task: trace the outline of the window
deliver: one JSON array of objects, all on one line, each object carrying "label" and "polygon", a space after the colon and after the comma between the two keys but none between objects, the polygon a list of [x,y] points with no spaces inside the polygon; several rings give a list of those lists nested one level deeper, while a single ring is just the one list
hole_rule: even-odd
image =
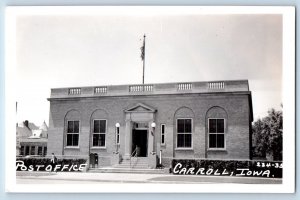
[{"label": "window", "polygon": [[79,140],[79,121],[68,121],[67,132],[67,146],[78,146]]},{"label": "window", "polygon": [[165,145],[165,124],[161,124],[161,144],[164,145]]},{"label": "window", "polygon": [[20,155],[25,155],[24,152],[24,146],[21,146],[20,153]]},{"label": "window", "polygon": [[209,119],[208,123],[209,139],[209,148],[221,148],[221,149],[225,148],[225,119]]},{"label": "window", "polygon": [[192,119],[177,119],[177,148],[191,148],[192,146]]},{"label": "window", "polygon": [[41,156],[42,156],[42,149],[43,147],[42,146],[38,146],[38,155]]},{"label": "window", "polygon": [[30,155],[35,155],[35,146],[31,146],[31,151]]},{"label": "window", "polygon": [[116,127],[116,144],[120,144],[120,130],[119,132],[120,128],[121,127]]},{"label": "window", "polygon": [[46,156],[47,154],[47,147],[44,147],[44,151],[43,155]]},{"label": "window", "polygon": [[25,156],[28,155],[29,155],[29,148],[31,147],[27,146],[25,148]]},{"label": "window", "polygon": [[93,123],[93,146],[96,147],[105,147],[106,130],[106,120],[94,120]]}]

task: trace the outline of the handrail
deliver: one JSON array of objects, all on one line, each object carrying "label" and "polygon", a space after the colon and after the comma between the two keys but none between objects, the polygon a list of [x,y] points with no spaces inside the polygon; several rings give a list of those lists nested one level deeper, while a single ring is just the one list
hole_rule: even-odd
[{"label": "handrail", "polygon": [[137,147],[138,149],[137,145],[134,150],[130,156],[130,169],[131,167],[131,158],[133,157],[137,157]]}]

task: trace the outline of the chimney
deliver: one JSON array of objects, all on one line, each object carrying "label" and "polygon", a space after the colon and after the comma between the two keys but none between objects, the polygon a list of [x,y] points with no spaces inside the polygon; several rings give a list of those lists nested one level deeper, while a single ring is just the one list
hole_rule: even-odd
[{"label": "chimney", "polygon": [[24,123],[25,127],[29,128],[29,124],[28,120],[25,120]]}]

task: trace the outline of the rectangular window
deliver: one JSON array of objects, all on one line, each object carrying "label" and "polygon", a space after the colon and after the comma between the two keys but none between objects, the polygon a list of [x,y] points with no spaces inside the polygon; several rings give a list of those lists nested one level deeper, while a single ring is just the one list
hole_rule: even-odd
[{"label": "rectangular window", "polygon": [[42,156],[42,149],[43,147],[42,146],[38,146],[38,155],[41,156]]},{"label": "rectangular window", "polygon": [[191,148],[192,146],[192,119],[177,119],[177,148]]},{"label": "rectangular window", "polygon": [[165,124],[161,124],[161,144],[164,145],[165,145]]},{"label": "rectangular window", "polygon": [[31,151],[30,155],[35,155],[35,146],[31,146]]},{"label": "rectangular window", "polygon": [[67,132],[70,133],[79,133],[79,121],[68,121],[68,128]]},{"label": "rectangular window", "polygon": [[28,155],[29,155],[29,146],[26,146],[25,149],[25,156]]},{"label": "rectangular window", "polygon": [[79,121],[68,121],[67,132],[67,146],[78,146],[79,140]]},{"label": "rectangular window", "polygon": [[25,155],[24,152],[25,149],[24,146],[21,146],[20,153],[20,155]]},{"label": "rectangular window", "polygon": [[106,120],[94,120],[93,123],[93,146],[96,147],[105,147],[106,131]]},{"label": "rectangular window", "polygon": [[120,127],[116,127],[116,144],[120,144]]},{"label": "rectangular window", "polygon": [[44,150],[43,155],[46,156],[47,154],[47,147],[44,147]]},{"label": "rectangular window", "polygon": [[225,119],[209,119],[208,123],[209,139],[209,148],[218,148],[222,149],[225,148]]}]

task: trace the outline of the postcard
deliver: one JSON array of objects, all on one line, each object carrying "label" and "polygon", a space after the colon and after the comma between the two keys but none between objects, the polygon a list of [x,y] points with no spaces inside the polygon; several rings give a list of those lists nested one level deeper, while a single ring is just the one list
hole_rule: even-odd
[{"label": "postcard", "polygon": [[224,7],[178,6],[139,6],[15,7],[6,7],[6,58],[6,93],[6,192],[49,192],[150,193],[293,193],[295,189],[295,7]]}]

